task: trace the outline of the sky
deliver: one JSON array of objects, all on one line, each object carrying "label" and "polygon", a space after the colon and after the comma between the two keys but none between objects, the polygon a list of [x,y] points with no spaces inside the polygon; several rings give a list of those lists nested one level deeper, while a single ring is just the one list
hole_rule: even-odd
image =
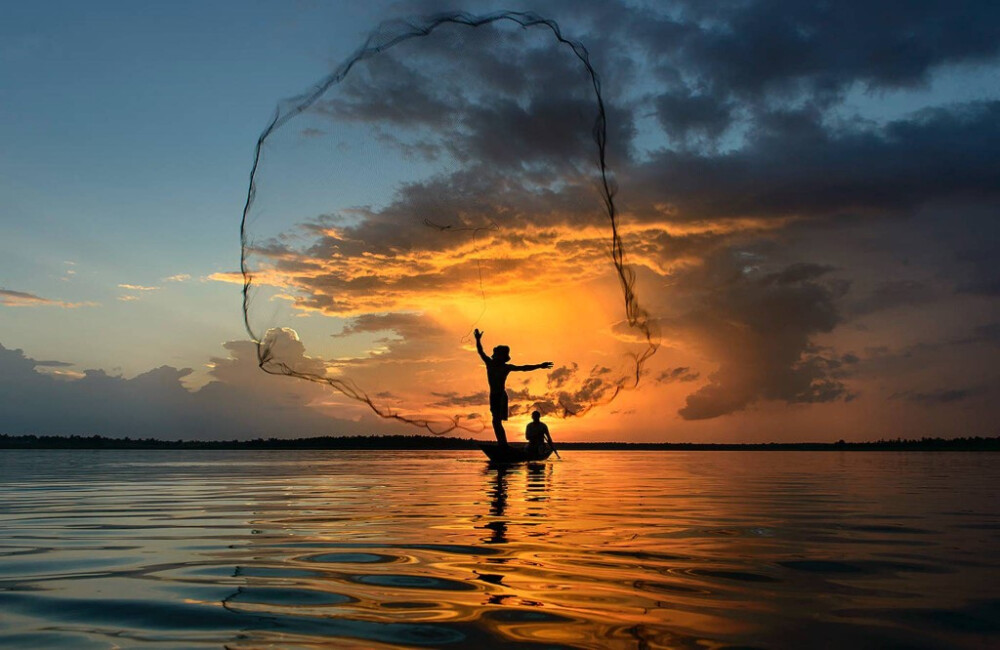
[{"label": "sky", "polygon": [[[1000,7],[988,2],[851,2],[520,2],[502,8],[537,11],[587,47],[600,79],[607,111],[608,159],[628,267],[653,346],[626,319],[623,293],[610,255],[611,231],[596,188],[595,97],[580,61],[541,27],[445,27],[360,62],[345,79],[266,141],[248,222],[248,264],[255,284],[246,320],[285,366],[359,389],[380,411],[462,427],[451,434],[488,437],[486,381],[470,332],[479,326],[486,346],[510,344],[514,363],[554,362],[554,369],[510,376],[513,439],[534,407],[544,411],[556,440],[747,442],[995,435],[1000,393],[1000,273],[993,262],[1000,240]],[[309,90],[350,56],[379,23],[458,9],[481,15],[499,8],[481,2],[260,3],[36,3],[8,7],[0,31],[0,418],[4,432],[210,439],[423,432],[376,416],[368,406],[321,384],[262,373],[241,313],[239,228],[256,141],[281,101]],[[637,370],[634,358],[656,349]]]}]

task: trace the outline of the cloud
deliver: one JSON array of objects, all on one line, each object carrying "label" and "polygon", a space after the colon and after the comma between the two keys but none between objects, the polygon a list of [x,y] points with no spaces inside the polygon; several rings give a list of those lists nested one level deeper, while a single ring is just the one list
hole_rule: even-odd
[{"label": "cloud", "polygon": [[[587,74],[569,48],[557,44],[541,29],[513,30],[490,24],[474,30],[440,28],[432,38],[413,41],[360,63],[333,94],[317,105],[316,111],[338,122],[365,122],[397,133],[420,132],[419,141],[397,139],[401,146],[420,146],[429,151],[445,150],[458,161],[511,172],[581,159],[592,148],[591,133],[596,110]],[[627,141],[631,116],[624,114],[610,124],[615,147]]]},{"label": "cloud", "polygon": [[[961,386],[970,383],[980,384],[986,379],[1000,386],[1000,378],[992,371],[996,368],[995,349],[1000,343],[1000,323],[988,323],[970,328],[964,326],[960,333],[941,338],[932,338],[901,345],[879,345],[866,347],[861,355],[846,354],[841,357],[845,368],[850,368],[851,376],[877,382],[877,387],[892,399],[907,399],[920,392],[910,388],[913,384],[926,385],[932,382]],[[922,390],[927,395],[951,389]]]},{"label": "cloud", "polygon": [[723,153],[662,149],[629,170],[633,195],[628,197],[628,204],[641,214],[663,214],[653,207],[665,204],[678,219],[712,219],[753,216],[762,217],[822,218],[847,214],[886,215],[906,213],[933,202],[959,198],[992,201],[1000,197],[1000,100],[926,109],[877,127],[861,122],[843,125],[829,124],[823,113],[815,108],[772,110],[756,119],[744,145]]},{"label": "cloud", "polygon": [[655,381],[659,384],[677,382],[689,382],[696,381],[700,376],[700,372],[692,372],[689,367],[677,367],[675,368],[669,368],[663,371],[656,376]]},{"label": "cloud", "polygon": [[[775,284],[778,285],[791,285],[815,280],[835,270],[835,268],[830,266],[811,263],[798,262],[790,265],[782,270],[770,273],[761,278],[761,283],[767,285]],[[747,274],[746,267],[743,274]]]},{"label": "cloud", "polygon": [[996,265],[997,253],[996,246],[992,247],[961,251],[956,256],[959,262],[963,264],[963,277],[957,288],[957,292],[993,297],[1000,297],[1000,268]]},{"label": "cloud", "polygon": [[72,267],[76,266],[76,263],[72,261],[64,261],[63,263],[66,267],[70,267],[64,270],[64,274],[60,278],[60,280],[65,281],[71,281],[78,271]]},{"label": "cloud", "polygon": [[97,306],[97,303],[91,302],[68,302],[55,300],[44,298],[34,294],[6,289],[0,289],[0,305],[15,307],[25,307],[52,306],[72,309],[83,307]]},{"label": "cloud", "polygon": [[[835,118],[827,95],[856,83],[888,87],[918,83],[938,64],[985,60],[998,51],[990,30],[980,31],[976,47],[965,42],[966,23],[944,5],[932,4],[905,15],[906,28],[854,9],[807,10],[783,3],[751,2],[710,12],[685,4],[668,16],[649,10],[581,7],[575,18],[644,49],[646,57],[633,52],[629,72],[655,67],[662,85],[643,86],[644,100],[608,93],[615,174],[628,182],[619,199],[627,212],[625,225],[648,224],[648,231],[630,241],[633,258],[664,275],[669,258],[697,257],[735,237],[768,227],[781,228],[789,220],[898,215],[930,203],[953,198],[995,200],[1000,194],[1000,101],[934,106],[885,123]],[[313,226],[314,241],[294,248],[295,237],[259,241],[250,255],[256,282],[285,288],[297,308],[344,316],[418,309],[425,300],[475,291],[483,260],[503,259],[503,276],[488,268],[497,285],[531,291],[540,263],[546,265],[545,277],[577,278],[607,266],[593,263],[605,256],[606,236],[585,171],[593,172],[592,98],[574,58],[529,30],[446,30],[365,62],[310,117],[329,126],[334,140],[359,122],[406,146],[448,150],[451,161],[413,181],[402,182],[384,206],[335,206]],[[714,148],[656,148],[643,156],[635,152],[638,116],[650,106],[670,134],[693,132],[717,139],[737,116],[745,134],[721,151]],[[926,33],[938,46],[916,62],[871,35],[884,33],[891,41]],[[479,236],[442,233],[424,225],[430,220],[469,231],[498,223],[499,229]],[[617,39],[590,33],[596,58],[613,56],[606,48]],[[844,36],[836,31],[849,15],[861,33],[850,32],[852,50],[844,55]],[[671,229],[708,220],[699,235],[677,236]],[[801,61],[771,60],[776,46],[807,58]],[[742,112],[735,110],[737,98],[764,97]],[[721,222],[757,219],[757,224],[731,226],[728,237]],[[239,276],[216,273],[211,279],[242,282]],[[837,41],[839,56],[820,50]],[[788,96],[790,87],[810,100]],[[668,76],[665,61],[676,69]]]},{"label": "cloud", "polygon": [[[719,367],[707,377],[708,383],[689,395],[679,414],[687,420],[708,419],[741,411],[761,400],[776,400],[788,403],[817,403],[849,398],[850,392],[836,374],[843,361],[815,344],[814,336],[832,331],[843,320],[837,302],[848,290],[844,283],[826,277],[831,270],[818,265],[795,264],[769,272],[747,265],[741,251],[725,250],[707,259],[703,265],[677,276],[674,282],[686,295],[687,309],[662,322],[666,335],[694,343]],[[677,368],[659,376],[660,381],[685,378],[688,374],[687,368]]]},{"label": "cloud", "polygon": [[660,57],[665,75],[673,66],[682,69],[686,76],[719,91],[747,100],[800,93],[823,96],[835,95],[857,82],[870,90],[921,86],[936,67],[948,64],[989,61],[1000,52],[1000,10],[991,2],[973,2],[957,5],[942,0],[914,3],[903,0],[890,0],[875,7],[860,0],[849,0],[828,4],[800,3],[793,0],[759,0],[721,5],[679,1],[668,16],[651,11],[634,12],[627,26],[654,56]]},{"label": "cloud", "polygon": [[393,331],[404,336],[417,332],[440,331],[438,326],[420,314],[414,313],[385,313],[383,314],[367,314],[351,319],[335,337],[342,337],[365,333]]},{"label": "cloud", "polygon": [[574,377],[578,369],[578,364],[572,363],[573,364],[558,367],[547,375],[547,385],[551,388],[560,388],[565,385],[568,381]]},{"label": "cloud", "polygon": [[128,291],[140,292],[139,293],[125,294],[118,296],[117,300],[124,302],[130,302],[137,301],[142,299],[142,295],[148,292],[156,291],[161,288],[157,286],[148,286],[133,284],[123,283],[117,286]]},{"label": "cloud", "polygon": [[688,91],[675,93],[663,93],[654,100],[656,114],[663,128],[669,136],[683,143],[693,136],[702,136],[712,140],[717,139],[728,129],[732,121],[735,108],[734,103],[703,94],[695,94]]},{"label": "cloud", "polygon": [[36,295],[24,292],[0,289],[0,303],[9,306],[26,306],[49,305],[59,304],[54,300],[46,299]]},{"label": "cloud", "polygon": [[475,393],[464,395],[454,392],[441,393],[433,392],[434,396],[440,398],[433,406],[440,407],[451,407],[455,406],[468,407],[481,407],[489,404],[489,397],[487,391],[480,391]]},{"label": "cloud", "polygon": [[[902,307],[930,331],[930,304],[946,312],[960,301],[997,296],[993,216],[1000,193],[1000,99],[956,102],[927,84],[961,64],[997,69],[1000,35],[995,7],[963,11],[948,3],[892,4],[875,9],[854,0],[823,7],[784,0],[720,4],[679,2],[666,9],[606,3],[562,4],[603,75],[608,114],[610,157],[627,257],[639,276],[639,298],[677,347],[692,356],[650,378],[674,391],[692,390],[679,414],[686,420],[704,420],[745,411],[765,401],[799,405],[853,400],[858,393],[850,383],[870,360],[849,352],[847,328],[880,327],[863,345],[885,342],[891,310]],[[433,326],[450,305],[491,304],[557,287],[582,296],[614,276],[594,182],[593,100],[576,63],[530,30],[445,30],[367,61],[297,125],[328,141],[340,164],[358,161],[338,147],[353,136],[366,137],[400,161],[400,181],[331,205],[295,224],[271,223],[249,253],[256,287],[271,287],[297,311],[350,319],[335,339],[374,341],[373,348],[336,362],[352,372],[401,363],[420,364],[422,376],[454,374],[455,336]],[[621,382],[565,361],[548,375],[546,389],[531,385],[514,395],[517,409],[529,403],[583,405],[621,390]],[[478,393],[434,387],[438,407],[473,405]],[[597,334],[590,341],[556,342],[560,359],[575,359],[576,349],[608,346]],[[908,112],[899,110],[898,89],[926,90]],[[251,308],[253,322],[275,312],[263,299]],[[942,253],[921,256],[913,242],[935,243]],[[242,282],[240,274],[214,274],[215,281]],[[958,336],[940,325],[939,343]],[[629,332],[603,323],[625,342]],[[282,141],[272,140],[268,155],[282,151]]]},{"label": "cloud", "polygon": [[[252,341],[235,341],[224,344],[229,356],[212,358],[211,381],[196,391],[188,391],[180,381],[192,373],[191,369],[162,366],[131,378],[110,375],[98,369],[60,378],[36,371],[36,366],[65,366],[63,362],[39,361],[26,357],[22,351],[0,347],[0,427],[1,433],[52,435],[92,434],[170,439],[242,439],[262,436],[297,437],[312,435],[369,434],[389,429],[389,425],[363,418],[358,421],[338,420],[324,413],[322,403],[330,398],[329,393],[313,385],[260,373]],[[289,348],[284,354],[294,357],[295,341],[285,334],[278,334]],[[307,365],[316,363],[300,355],[297,362]]]},{"label": "cloud", "polygon": [[71,367],[76,364],[55,360],[34,360],[35,367],[50,367],[54,368],[67,367]]},{"label": "cloud", "polygon": [[[417,310],[435,300],[460,296],[474,298],[479,295],[482,277],[493,295],[506,292],[531,293],[569,279],[575,284],[614,273],[606,254],[607,242],[604,231],[596,227],[551,226],[543,228],[512,225],[499,231],[480,234],[441,232],[406,219],[373,214],[362,226],[332,229],[303,252],[281,249],[256,258],[262,269],[255,274],[256,282],[289,289],[296,308],[319,311],[332,315],[352,316],[378,312]],[[232,276],[213,276],[213,280],[232,281]]]},{"label": "cloud", "polygon": [[161,288],[157,286],[147,286],[132,284],[119,284],[118,287],[128,290],[145,292],[158,290]]},{"label": "cloud", "polygon": [[984,325],[978,326],[974,329],[973,335],[968,342],[983,342],[995,345],[1000,345],[1000,322],[995,322]]},{"label": "cloud", "polygon": [[856,302],[851,310],[857,315],[864,315],[879,311],[908,306],[924,304],[933,301],[938,298],[934,289],[923,283],[911,280],[881,281],[869,295]]},{"label": "cloud", "polygon": [[899,400],[904,400],[925,406],[930,406],[944,404],[949,404],[963,401],[982,392],[982,388],[963,388],[959,389],[939,389],[927,392],[909,391],[895,393],[890,396],[890,399]]},{"label": "cloud", "polygon": [[385,333],[385,336],[373,339],[378,349],[372,350],[365,356],[338,359],[334,365],[362,365],[410,363],[431,364],[454,358],[456,350],[454,335],[428,315],[417,313],[390,313],[380,314],[366,314],[350,319],[339,333],[331,334],[335,338],[345,338],[360,334],[370,334]]},{"label": "cloud", "polygon": [[191,279],[192,276],[189,274],[183,273],[173,275],[163,278],[162,282],[185,282]]},{"label": "cloud", "polygon": [[242,274],[238,271],[231,271],[229,272],[215,272],[207,276],[206,279],[211,281],[222,282],[230,284],[236,284],[243,285],[243,279]]}]

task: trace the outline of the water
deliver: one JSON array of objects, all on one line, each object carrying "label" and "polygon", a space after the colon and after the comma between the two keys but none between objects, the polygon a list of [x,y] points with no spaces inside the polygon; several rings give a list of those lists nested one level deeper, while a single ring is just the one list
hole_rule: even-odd
[{"label": "water", "polygon": [[1000,455],[967,453],[653,452],[565,452],[562,460],[502,470],[489,467],[477,452],[3,451],[0,455],[0,645],[16,647],[300,647],[733,648],[975,648],[1000,647]]}]

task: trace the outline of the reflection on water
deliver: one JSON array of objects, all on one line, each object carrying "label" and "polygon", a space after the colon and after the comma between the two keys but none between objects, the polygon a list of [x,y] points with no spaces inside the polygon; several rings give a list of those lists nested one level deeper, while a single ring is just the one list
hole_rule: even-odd
[{"label": "reflection on water", "polygon": [[1000,647],[1000,498],[1000,456],[993,454],[896,453],[573,452],[564,459],[511,467],[490,466],[475,452],[360,452],[0,451],[0,645],[27,647],[192,646],[484,647],[677,648],[756,647]]}]

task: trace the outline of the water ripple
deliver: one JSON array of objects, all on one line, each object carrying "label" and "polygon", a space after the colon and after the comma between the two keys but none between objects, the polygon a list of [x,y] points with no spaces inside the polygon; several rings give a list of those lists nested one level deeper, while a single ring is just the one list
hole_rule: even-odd
[{"label": "water ripple", "polygon": [[50,452],[0,453],[0,646],[73,648],[157,645],[176,647],[422,647],[657,648],[908,647],[1000,647],[998,536],[1000,464],[980,455],[660,453],[573,452],[564,460],[510,468],[494,468],[467,452]]}]

